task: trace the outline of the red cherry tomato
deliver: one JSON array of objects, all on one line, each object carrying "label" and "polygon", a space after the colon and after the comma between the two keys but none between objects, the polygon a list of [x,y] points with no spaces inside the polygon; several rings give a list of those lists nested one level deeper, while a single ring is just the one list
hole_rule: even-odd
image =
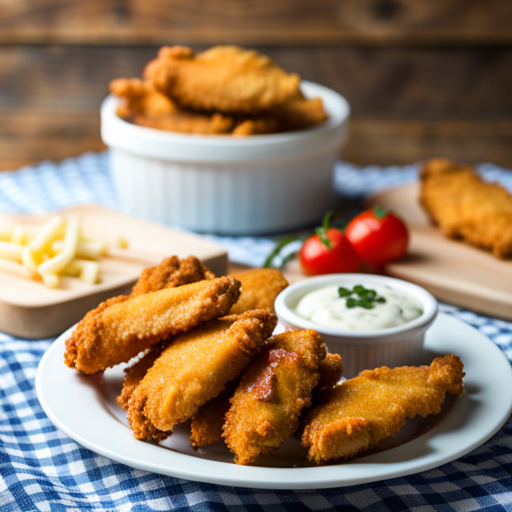
[{"label": "red cherry tomato", "polygon": [[397,216],[376,206],[363,212],[355,217],[348,225],[346,231],[346,236],[361,260],[379,266],[391,261],[401,258],[405,254],[407,250],[409,239],[408,231],[406,226]]},{"label": "red cherry tomato", "polygon": [[[315,275],[332,273],[351,272],[358,272],[360,268],[360,262],[358,257],[353,248],[341,230],[334,228],[327,228],[321,235],[316,234],[307,239],[300,250],[299,257],[303,272],[307,275]],[[328,238],[328,248],[325,242],[325,238]]]}]

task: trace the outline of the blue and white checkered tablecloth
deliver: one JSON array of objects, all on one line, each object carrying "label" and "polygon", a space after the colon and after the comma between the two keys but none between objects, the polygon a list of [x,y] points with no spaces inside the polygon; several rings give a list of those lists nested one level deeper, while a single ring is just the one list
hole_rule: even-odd
[{"label": "blue and white checkered tablecloth", "polygon": [[[346,510],[381,511],[512,511],[512,418],[486,443],[455,462],[414,475],[363,485],[322,490],[282,491],[235,488],[193,482],[132,469],[85,449],[55,428],[41,408],[34,389],[36,370],[43,354],[53,340],[27,341],[0,333],[0,511],[61,511],[96,510],[145,511],[169,510],[260,511]],[[48,162],[18,171],[0,173],[0,212],[41,212],[54,210],[78,203],[94,202],[115,208],[119,207],[110,177],[107,153],[89,154],[57,164]],[[383,168],[375,167],[358,168],[341,162],[336,169],[336,188],[344,195],[355,197],[416,179],[417,166]],[[512,360],[512,323],[486,317],[443,304],[440,309],[470,324],[487,336]],[[260,266],[275,242],[264,238],[211,237],[227,248],[233,261]],[[483,165],[479,169],[486,178],[499,181],[512,191],[512,173],[491,165]]]}]

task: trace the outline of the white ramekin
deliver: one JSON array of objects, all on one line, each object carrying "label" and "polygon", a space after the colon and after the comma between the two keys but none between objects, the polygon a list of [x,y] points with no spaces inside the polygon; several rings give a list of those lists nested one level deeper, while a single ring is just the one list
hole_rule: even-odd
[{"label": "white ramekin", "polygon": [[[418,286],[408,282],[385,276],[366,274],[347,274],[326,275],[310,278],[293,284],[280,293],[275,302],[275,310],[281,323],[285,328],[314,329],[320,333],[330,352],[339,353],[343,360],[343,376],[349,378],[356,376],[360,371],[384,366],[393,367],[408,365],[416,365],[422,362],[424,338],[425,332],[433,322],[437,313],[437,301],[430,293]],[[388,286],[406,293],[420,301],[423,307],[422,315],[410,322],[396,327],[377,330],[347,330],[321,326],[297,315],[294,311],[301,298],[306,294],[320,288],[333,285],[348,287],[363,283]]]},{"label": "white ramekin", "polygon": [[307,97],[321,97],[330,119],[323,124],[311,129],[278,134],[244,137],[188,135],[142,127],[125,121],[116,115],[118,98],[109,95],[103,102],[101,108],[101,136],[110,149],[113,178],[122,204],[127,212],[148,219],[200,232],[233,235],[262,234],[299,228],[317,222],[335,203],[336,198],[333,187],[333,168],[347,135],[350,109],[345,99],[334,91],[314,83],[302,82],[302,90]]}]

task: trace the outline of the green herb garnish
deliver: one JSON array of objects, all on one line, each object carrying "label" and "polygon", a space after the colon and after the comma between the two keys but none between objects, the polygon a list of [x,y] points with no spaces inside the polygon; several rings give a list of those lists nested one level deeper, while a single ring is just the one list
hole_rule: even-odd
[{"label": "green herb garnish", "polygon": [[340,298],[349,297],[352,293],[352,291],[348,289],[343,287],[339,287],[338,289],[338,293]]},{"label": "green herb garnish", "polygon": [[354,298],[350,297],[351,298],[347,298],[346,303],[347,308],[353,308],[357,306],[358,306],[358,300]]},{"label": "green herb garnish", "polygon": [[351,290],[344,287],[338,287],[338,294],[340,298],[346,298],[346,307],[350,309],[356,307],[361,307],[365,309],[373,309],[376,303],[385,303],[386,299],[382,296],[378,296],[376,291],[371,289],[367,289],[362,285],[355,285]]}]

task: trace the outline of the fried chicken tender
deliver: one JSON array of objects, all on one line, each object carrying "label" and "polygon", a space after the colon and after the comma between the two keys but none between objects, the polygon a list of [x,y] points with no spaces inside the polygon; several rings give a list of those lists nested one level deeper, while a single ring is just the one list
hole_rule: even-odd
[{"label": "fried chicken tender", "polygon": [[[225,422],[225,416],[230,407],[230,400],[238,386],[238,379],[229,384],[223,392],[216,398],[210,401],[200,408],[198,412],[191,420],[191,431],[190,442],[193,447],[198,448],[222,440],[223,427]],[[325,358],[320,362],[318,370],[320,374],[320,379],[313,393],[321,392],[333,388],[340,379],[342,375],[342,360],[340,355],[336,354],[327,354]]]},{"label": "fried chicken tender", "polygon": [[[277,322],[275,315],[267,310],[255,310],[239,315],[231,315],[202,326],[191,332],[176,337],[151,367],[133,393],[128,410],[128,419],[137,439],[160,440],[164,436],[171,435],[175,426],[190,419],[202,405],[219,395],[224,389],[227,383],[235,379],[264,344],[274,329]],[[217,280],[204,282],[211,283]]]},{"label": "fried chicken tender", "polygon": [[113,80],[110,84],[110,92],[122,99],[116,113],[122,118],[140,126],[182,133],[206,135],[214,135],[229,134],[233,130],[235,121],[232,116],[227,116],[217,113],[210,114],[194,112],[180,109],[166,96],[155,90],[151,82],[133,78],[129,79],[121,78]]},{"label": "fried chicken tender", "polygon": [[140,358],[125,369],[125,376],[121,393],[115,400],[127,411],[133,393],[148,371],[153,365],[169,342],[170,341],[164,341],[146,350],[144,354]]},{"label": "fried chicken tender", "polygon": [[421,184],[420,201],[429,215],[447,237],[461,238],[470,244],[490,250],[498,258],[512,257],[512,195],[504,188],[498,184],[484,182],[471,167],[456,164],[448,160],[439,159],[427,162],[421,173]]},{"label": "fried chicken tender", "polygon": [[236,379],[227,385],[224,391],[217,397],[204,404],[191,419],[190,426],[191,430],[190,441],[192,447],[197,448],[217,442],[222,440],[223,427],[226,414],[230,407],[230,400],[238,386],[239,380]]},{"label": "fried chicken tender", "polygon": [[171,256],[163,260],[159,265],[152,267],[143,270],[141,276],[133,288],[131,294],[133,296],[158,291],[165,288],[173,288],[207,279],[214,279],[215,275],[197,258],[192,255],[181,260],[176,256]]},{"label": "fried chicken tender", "polygon": [[239,136],[261,135],[300,130],[314,127],[326,121],[329,118],[324,109],[322,100],[320,97],[309,99],[302,97],[290,101],[275,109],[266,115],[262,115],[252,118],[242,119],[234,128],[232,134]]},{"label": "fried chicken tender", "polygon": [[279,270],[262,268],[260,269],[254,269],[232,274],[231,275],[241,282],[242,286],[241,292],[241,296],[231,309],[230,314],[239,314],[249,310],[267,308],[274,311],[274,303],[278,294],[290,284]]},{"label": "fried chicken tender", "polygon": [[340,380],[342,376],[343,365],[342,362],[342,357],[338,354],[328,353],[324,359],[320,363],[319,368],[320,378],[314,392],[321,391],[325,391],[333,388]]},{"label": "fried chicken tender", "polygon": [[262,454],[272,454],[299,427],[299,416],[302,410],[311,404],[311,395],[320,378],[319,367],[326,354],[326,348],[318,332],[310,330],[293,330],[277,335],[270,339],[266,347],[251,363],[240,379],[240,383],[231,401],[231,406],[226,415],[223,433],[227,446],[235,455],[235,463],[244,465],[251,464]]},{"label": "fried chicken tender", "polygon": [[300,96],[300,77],[296,74],[288,74],[268,57],[251,50],[245,50],[236,46],[217,46],[196,55],[190,48],[181,46],[161,47],[156,59],[149,63],[144,72],[144,77],[151,82],[156,89],[170,98],[180,107],[203,111],[214,111],[224,114],[253,115],[258,112],[269,110]]},{"label": "fried chicken tender", "polygon": [[319,97],[308,99],[303,96],[302,97],[288,102],[277,108],[274,114],[277,117],[279,125],[279,131],[295,131],[313,127],[325,122],[328,118],[327,112],[325,112],[322,99]]},{"label": "fried chicken tender", "polygon": [[129,297],[116,297],[102,303],[95,309],[89,312],[79,323],[66,343],[65,364],[83,373],[92,374],[120,363],[128,361],[144,350],[169,337],[191,330],[200,325],[225,315],[240,295],[240,282],[231,277],[222,277],[216,279],[206,280],[174,288],[167,288],[155,292]]},{"label": "fried chicken tender", "polygon": [[117,112],[119,116],[126,119],[131,118],[135,115],[142,115],[151,118],[173,114],[178,110],[177,106],[166,96],[155,90],[151,82],[142,80],[137,78],[119,78],[111,81],[109,85],[109,91],[121,99]]},{"label": "fried chicken tender", "polygon": [[463,391],[462,378],[464,376],[462,363],[456,354],[434,359],[430,366],[389,368],[385,367],[361,372],[358,377],[347,380],[323,396],[323,402],[306,411],[302,439],[303,446],[308,449],[308,459],[318,464],[332,460],[352,458],[363,453],[385,439],[396,435],[403,426],[407,418],[422,417],[439,413],[446,393],[454,395],[461,395]]}]

